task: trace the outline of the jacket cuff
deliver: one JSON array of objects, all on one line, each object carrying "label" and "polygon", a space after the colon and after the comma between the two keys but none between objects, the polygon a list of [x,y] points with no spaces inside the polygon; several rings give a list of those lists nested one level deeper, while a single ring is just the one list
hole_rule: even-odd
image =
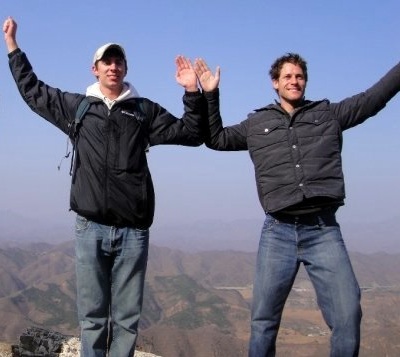
[{"label": "jacket cuff", "polygon": [[192,92],[185,91],[185,95],[188,96],[198,96],[200,94],[200,90],[196,90],[198,91]]},{"label": "jacket cuff", "polygon": [[219,97],[219,88],[217,88],[212,91],[203,91],[204,96],[207,98],[212,98]]},{"label": "jacket cuff", "polygon": [[16,55],[22,52],[20,48],[18,48],[12,51],[13,52],[8,53],[8,58],[11,58]]}]

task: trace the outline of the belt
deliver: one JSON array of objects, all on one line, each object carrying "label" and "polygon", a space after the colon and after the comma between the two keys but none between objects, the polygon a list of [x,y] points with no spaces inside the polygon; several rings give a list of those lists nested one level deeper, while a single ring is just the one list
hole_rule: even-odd
[{"label": "belt", "polygon": [[331,206],[328,206],[324,207],[314,207],[306,208],[291,210],[282,210],[276,213],[296,216],[299,215],[303,215],[320,212],[320,211],[325,210],[331,208]]}]

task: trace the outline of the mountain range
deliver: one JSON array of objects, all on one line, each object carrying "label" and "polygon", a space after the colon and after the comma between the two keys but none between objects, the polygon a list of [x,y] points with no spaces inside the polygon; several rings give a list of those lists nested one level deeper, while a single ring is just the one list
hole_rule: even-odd
[{"label": "mountain range", "polygon": [[[151,230],[151,242],[156,245],[181,250],[187,252],[195,252],[215,250],[223,251],[229,249],[238,251],[255,252],[258,247],[258,241],[263,222],[263,216],[258,219],[236,219],[231,221],[217,220],[200,220],[196,222],[165,225],[158,224],[157,216]],[[0,240],[12,243],[46,242],[54,244],[73,239],[74,234],[73,229],[74,214],[70,213],[56,222],[44,220],[32,219],[10,211],[0,211]],[[386,221],[376,222],[368,219],[364,222],[355,222],[350,219],[341,219],[340,214],[338,214],[343,234],[348,250],[361,253],[368,254],[379,252],[394,253],[400,253],[400,241],[398,232],[400,231],[400,216],[394,217],[389,217]]]},{"label": "mountain range", "polygon": [[[249,335],[252,283],[256,254],[252,252],[239,251],[230,249],[190,252],[151,244],[150,249],[143,310],[138,346],[142,350],[166,357],[246,356]],[[0,239],[3,247],[0,252],[0,341],[13,343],[26,328],[33,325],[78,336],[75,301],[75,277],[73,240],[53,244],[46,242],[12,242],[3,235]],[[381,253],[370,254],[351,253],[352,261],[363,292],[362,356],[400,356],[400,254]],[[329,354],[329,333],[316,303],[315,295],[304,269],[301,269],[286,305],[278,340],[278,355],[291,356],[321,356]]]}]

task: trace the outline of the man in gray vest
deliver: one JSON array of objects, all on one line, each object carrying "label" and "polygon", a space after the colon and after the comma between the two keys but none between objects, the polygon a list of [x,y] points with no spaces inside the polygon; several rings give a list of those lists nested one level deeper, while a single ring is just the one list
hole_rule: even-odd
[{"label": "man in gray vest", "polygon": [[305,266],[316,291],[318,303],[327,324],[332,331],[331,342],[331,356],[342,357],[357,356],[359,352],[361,312],[360,301],[360,290],[354,274],[335,214],[338,208],[344,204],[345,195],[341,153],[342,147],[342,132],[359,124],[378,113],[400,89],[400,63],[394,67],[374,85],[366,91],[336,103],[327,100],[311,101],[304,98],[308,78],[306,61],[297,54],[289,53],[275,60],[270,69],[272,84],[280,101],[261,108],[250,114],[247,119],[236,125],[224,127],[218,110],[219,102],[218,84],[220,76],[219,69],[213,75],[202,58],[196,61],[195,69],[208,102],[208,136],[205,143],[211,149],[229,151],[247,150],[254,164],[257,189],[261,205],[266,215],[259,244],[254,284],[249,352],[250,357],[275,356],[276,340],[283,309],[301,263]]}]

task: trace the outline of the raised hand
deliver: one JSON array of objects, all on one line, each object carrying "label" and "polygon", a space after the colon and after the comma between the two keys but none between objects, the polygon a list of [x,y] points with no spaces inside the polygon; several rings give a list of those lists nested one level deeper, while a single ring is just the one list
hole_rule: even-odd
[{"label": "raised hand", "polygon": [[197,77],[190,60],[183,56],[177,56],[175,61],[177,69],[176,72],[176,79],[178,83],[184,87],[186,91],[193,92],[198,91],[197,81]]},{"label": "raised hand", "polygon": [[200,58],[196,58],[194,65],[194,69],[199,81],[200,85],[204,91],[213,91],[218,87],[220,79],[220,69],[219,65],[216,69],[215,74],[213,74],[204,60]]},{"label": "raised hand", "polygon": [[17,42],[16,41],[17,23],[10,17],[8,17],[5,21],[3,25],[4,38],[7,46],[8,52],[11,52],[18,48]]}]

